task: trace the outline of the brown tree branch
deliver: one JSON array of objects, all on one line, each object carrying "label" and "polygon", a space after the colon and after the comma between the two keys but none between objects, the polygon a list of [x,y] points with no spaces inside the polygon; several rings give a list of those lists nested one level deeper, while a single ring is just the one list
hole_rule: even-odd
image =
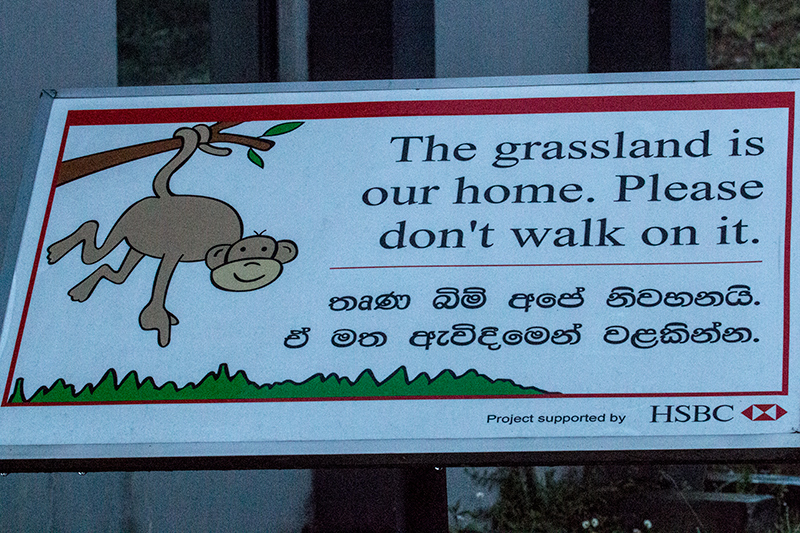
[{"label": "brown tree branch", "polygon": [[[61,162],[59,173],[56,179],[56,187],[94,173],[122,164],[146,157],[181,148],[181,141],[178,137],[134,145],[80,157]],[[211,132],[210,143],[228,143],[241,145],[265,152],[276,144],[271,140],[235,134],[223,133],[221,131],[239,124],[242,122],[218,122],[210,126]]]}]

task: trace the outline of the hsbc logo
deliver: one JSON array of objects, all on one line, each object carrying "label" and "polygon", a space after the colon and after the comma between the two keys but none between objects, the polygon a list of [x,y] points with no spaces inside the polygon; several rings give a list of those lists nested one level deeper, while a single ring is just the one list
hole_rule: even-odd
[{"label": "hsbc logo", "polygon": [[[650,423],[701,423],[714,421],[719,422],[732,422],[735,413],[733,405],[725,404],[713,406],[701,404],[681,405],[652,405],[652,415]],[[752,421],[775,421],[786,415],[787,411],[777,404],[753,404],[740,413]]]},{"label": "hsbc logo", "polygon": [[774,421],[779,419],[788,412],[777,404],[755,404],[746,408],[742,413],[744,416],[753,421]]}]

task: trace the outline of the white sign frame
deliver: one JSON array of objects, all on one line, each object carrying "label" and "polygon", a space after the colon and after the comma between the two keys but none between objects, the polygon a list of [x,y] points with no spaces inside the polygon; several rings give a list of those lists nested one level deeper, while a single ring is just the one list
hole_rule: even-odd
[{"label": "white sign frame", "polygon": [[[796,303],[796,283],[790,284],[798,247],[795,245],[797,217],[791,217],[796,199],[791,194],[793,170],[796,165],[794,134],[797,130],[794,114],[799,77],[797,71],[691,73],[61,91],[55,98],[43,94],[41,125],[31,152],[36,168],[28,168],[23,186],[23,198],[30,191],[31,204],[26,213],[17,213],[17,237],[22,242],[15,264],[7,259],[2,278],[4,292],[10,293],[0,342],[0,363],[8,370],[2,408],[0,407],[0,459],[102,458],[102,457],[176,457],[176,456],[413,454],[476,453],[569,452],[591,450],[794,448],[798,442],[795,431],[800,423],[796,389],[796,364],[788,347],[798,342],[795,323],[789,319]],[[392,194],[400,194],[415,186],[422,191],[428,186],[424,200],[417,198],[417,205],[439,205],[442,213],[453,213],[454,209],[469,209],[464,234],[472,221],[476,261],[457,264],[477,271],[501,270],[509,262],[488,260],[505,241],[521,248],[537,241],[544,242],[550,230],[555,261],[514,261],[515,268],[567,267],[569,252],[593,249],[633,246],[633,239],[624,228],[636,226],[637,244],[646,252],[657,247],[658,240],[698,246],[701,255],[681,252],[673,267],[686,266],[677,276],[695,276],[683,272],[692,265],[726,263],[731,269],[721,276],[718,271],[699,275],[703,281],[684,290],[672,290],[674,306],[664,306],[665,287],[657,297],[648,291],[656,278],[644,276],[643,285],[616,291],[626,285],[615,280],[601,292],[575,283],[575,269],[599,266],[585,256],[556,277],[567,280],[563,286],[514,293],[512,285],[520,281],[511,275],[512,283],[498,299],[523,319],[531,309],[541,313],[553,308],[567,318],[560,322],[543,318],[544,327],[553,349],[580,343],[582,333],[585,345],[591,317],[614,316],[614,321],[595,331],[603,335],[578,361],[587,366],[591,350],[612,349],[623,343],[628,350],[625,364],[634,364],[631,353],[653,353],[671,344],[727,344],[725,353],[733,353],[731,367],[746,368],[754,362],[745,359],[756,338],[770,355],[776,369],[748,389],[722,368],[718,377],[728,379],[726,387],[692,388],[707,379],[710,366],[687,367],[691,354],[703,352],[661,352],[682,361],[685,376],[664,389],[635,389],[614,391],[597,388],[533,397],[528,392],[480,395],[404,395],[379,398],[358,396],[341,399],[300,397],[301,401],[245,401],[243,398],[233,403],[175,401],[109,401],[97,406],[94,402],[44,401],[41,405],[15,405],[14,392],[21,376],[35,384],[34,389],[51,386],[56,381],[35,381],[36,369],[54,364],[54,355],[32,358],[66,337],[63,330],[47,342],[46,336],[36,324],[52,323],[41,302],[50,298],[51,292],[42,292],[51,271],[53,284],[63,278],[60,255],[53,265],[46,265],[46,249],[58,240],[52,234],[52,220],[78,221],[71,230],[64,227],[56,231],[63,237],[86,218],[79,214],[70,219],[68,206],[81,205],[84,189],[72,196],[58,195],[53,181],[60,161],[100,151],[95,143],[109,142],[108,149],[130,145],[128,134],[111,131],[85,138],[60,134],[108,121],[108,115],[129,115],[133,123],[169,123],[168,129],[220,120],[213,110],[255,106],[260,94],[270,109],[290,109],[258,115],[267,127],[311,121],[342,121],[384,117],[387,122],[404,117],[490,116],[485,122],[491,128],[493,116],[531,117],[513,106],[542,106],[532,113],[554,117],[543,123],[552,133],[538,144],[517,134],[527,126],[523,121],[517,131],[478,139],[470,136],[469,124],[453,120],[434,132],[430,121],[416,127],[410,118],[358,155],[372,154],[377,162],[365,161],[368,171],[336,201],[355,204],[367,214],[354,216],[353,225],[343,224],[346,234],[358,234],[363,242],[356,255],[331,264],[331,247],[325,250],[330,272],[346,272],[356,288],[343,293],[343,287],[301,266],[305,244],[323,245],[307,235],[299,242],[298,262],[285,261],[283,277],[272,288],[286,299],[293,268],[333,292],[324,294],[323,304],[329,304],[311,327],[314,332],[324,328],[332,346],[325,353],[383,346],[381,337],[359,336],[363,324],[383,327],[374,316],[405,308],[391,286],[382,292],[355,282],[358,273],[421,266],[419,277],[436,277],[427,274],[441,265],[422,255],[423,250],[448,247],[443,239],[450,235],[439,231],[412,232],[412,224],[437,221],[440,214],[406,215],[411,206],[391,205]],[[391,338],[403,337],[399,353],[414,357],[450,350],[462,337],[474,334],[469,351],[481,344],[482,353],[510,353],[526,334],[535,342],[538,332],[497,317],[506,316],[495,310],[475,320],[472,328],[459,327],[467,323],[464,312],[457,319],[439,319],[453,302],[467,309],[474,296],[463,291],[474,287],[468,276],[454,275],[453,288],[434,283],[423,296],[408,290],[415,305],[413,327],[406,322],[402,333],[383,333]],[[557,227],[548,218],[540,226],[529,228],[514,220],[515,228],[497,226],[497,217],[487,210],[529,190],[522,185],[537,182],[547,172],[555,175],[554,201],[538,202],[531,198],[528,204],[559,203],[576,224]],[[710,194],[717,202],[741,201],[728,223],[716,212],[714,221],[704,212],[694,218],[687,210],[677,211],[681,226],[646,224],[658,217],[639,217],[622,210],[632,203],[654,208],[657,215],[667,218],[671,205],[702,200]],[[598,167],[612,185],[590,188],[590,177],[570,178],[569,171],[528,168],[537,177],[523,183],[518,174],[506,180],[503,171],[535,162],[582,160],[579,172],[593,172],[592,160],[643,159],[613,172],[610,165]],[[707,113],[698,121],[706,126],[681,125],[691,121],[664,122],[685,134],[675,146],[651,137],[652,144],[623,137],[632,117],[647,116],[642,123],[671,114]],[[719,252],[720,247],[748,245],[754,241],[743,221],[746,213],[763,213],[759,222],[775,243],[760,237],[770,259],[751,259]],[[725,159],[736,158],[736,167],[747,177],[728,181],[718,176],[710,193],[697,177],[725,163],[712,157],[725,150]],[[770,157],[770,165],[758,163],[765,175],[774,176],[784,164],[786,178],[784,190],[753,174],[744,162],[748,158]],[[311,128],[305,124],[278,132],[276,146],[291,144],[296,138],[301,151],[319,140],[317,137],[302,144],[302,135]],[[278,196],[283,200],[270,204],[270,210],[280,206],[292,214],[304,206],[298,199],[291,199],[292,184],[278,184]],[[69,270],[82,276],[63,281],[68,289],[95,268],[80,264],[78,251],[63,254]],[[381,262],[380,259],[363,262],[377,246],[383,257],[404,248],[420,252],[412,257],[418,261]],[[633,306],[641,312],[659,304],[664,310],[657,320],[649,319],[638,329],[634,318],[619,313]],[[608,254],[595,261],[615,268],[662,262],[641,260],[645,252],[635,251],[618,261],[609,261]],[[693,324],[672,318],[672,308],[684,307],[679,293],[688,293],[695,311]],[[131,328],[138,336],[133,341],[130,330],[111,332],[122,343],[154,342],[157,333]],[[749,110],[747,124],[759,124],[752,131],[740,133],[731,127],[731,111]],[[747,264],[766,264],[740,275],[747,283],[706,284],[732,272],[739,273]],[[742,323],[735,322],[746,305],[752,311],[759,293],[766,296],[758,311],[767,310]],[[344,328],[331,326],[345,308],[358,312],[363,304],[364,319],[343,321]],[[703,240],[684,228],[709,226],[715,246],[692,243]],[[785,119],[790,126],[786,139],[769,130],[774,139],[765,132],[768,124]],[[593,291],[594,307],[584,307],[586,314],[571,319],[572,300],[583,303]],[[306,333],[302,327],[291,331],[286,326],[284,344],[288,350]],[[179,337],[158,339],[164,345],[147,351],[141,360],[174,347]],[[293,224],[273,224],[268,233],[275,234],[275,242],[290,234]],[[360,375],[355,369],[341,373],[326,369],[318,373],[355,380]],[[626,125],[591,138],[605,120]],[[588,208],[604,204],[610,215],[578,216]],[[269,163],[277,151],[250,158],[246,165]],[[423,365],[408,370],[407,381],[424,373],[436,376]],[[278,431],[263,420],[304,420],[304,423],[288,422]],[[725,309],[724,320],[711,319],[705,307]],[[211,416],[234,420],[217,426],[201,426]],[[593,424],[597,427],[618,420],[623,429],[585,429]],[[318,172],[311,164],[299,165],[304,177]],[[160,138],[163,127],[135,134]],[[276,155],[280,165],[292,165],[292,155]],[[475,363],[453,373],[458,378],[475,368]],[[378,371],[377,382],[390,377],[391,369]],[[352,368],[373,369],[357,357]],[[18,397],[29,402],[35,393],[28,389]],[[662,178],[676,172],[685,172],[688,178]],[[765,286],[751,291],[750,284],[763,279]],[[783,141],[783,159],[772,152]],[[82,368],[93,363],[91,357],[75,363]],[[157,116],[166,111],[177,113],[176,119]],[[138,190],[126,192],[131,199],[144,196]],[[193,379],[196,384],[203,375],[177,383],[178,389]],[[450,111],[455,101],[469,110]],[[633,427],[624,425],[624,419],[640,419]],[[382,311],[377,298],[389,295]],[[736,351],[738,342],[749,343],[746,350]],[[84,347],[103,342],[89,337]],[[493,240],[504,230],[508,241]],[[433,292],[434,285],[456,290]],[[174,331],[185,331],[190,325],[175,325]],[[117,124],[128,125],[127,118],[114,118]],[[100,224],[107,232],[113,217]],[[156,169],[171,159],[162,155]],[[116,205],[107,210],[118,215],[122,210]],[[758,338],[758,328],[773,333]],[[27,338],[46,337],[41,345]],[[141,289],[153,280],[136,281]],[[663,160],[654,171],[650,161]],[[621,362],[605,376],[619,372]],[[432,322],[427,330],[417,320]],[[112,304],[129,311],[123,301]],[[82,304],[72,303],[76,316]],[[577,388],[568,379],[558,382]],[[77,392],[90,382],[77,383]],[[235,132],[260,138],[258,133]],[[330,139],[332,130],[319,133]],[[759,119],[769,109],[775,114]],[[614,223],[615,213],[625,222]],[[217,369],[211,367],[205,375],[213,375]],[[127,370],[115,377],[118,384]],[[304,189],[312,197],[317,189]],[[101,313],[114,314],[107,306]],[[301,365],[298,359],[286,367]],[[396,427],[385,426],[392,418]],[[97,314],[84,320],[97,321]]]}]

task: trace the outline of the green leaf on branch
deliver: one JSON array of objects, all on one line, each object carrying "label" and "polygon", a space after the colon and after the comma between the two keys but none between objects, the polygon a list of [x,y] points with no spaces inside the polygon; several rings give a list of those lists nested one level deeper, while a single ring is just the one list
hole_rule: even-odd
[{"label": "green leaf on branch", "polygon": [[274,126],[268,129],[262,136],[272,136],[281,135],[293,131],[301,126],[305,122],[286,122]]},{"label": "green leaf on branch", "polygon": [[264,167],[264,162],[262,158],[250,147],[247,154],[248,159],[253,163],[263,169]]}]

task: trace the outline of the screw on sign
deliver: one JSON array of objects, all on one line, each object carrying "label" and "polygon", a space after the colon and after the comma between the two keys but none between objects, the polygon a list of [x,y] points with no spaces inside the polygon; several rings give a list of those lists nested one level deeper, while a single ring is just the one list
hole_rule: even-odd
[{"label": "screw on sign", "polygon": [[755,421],[774,421],[779,419],[788,412],[777,404],[754,404],[745,409],[742,413],[745,416],[749,419]]}]

